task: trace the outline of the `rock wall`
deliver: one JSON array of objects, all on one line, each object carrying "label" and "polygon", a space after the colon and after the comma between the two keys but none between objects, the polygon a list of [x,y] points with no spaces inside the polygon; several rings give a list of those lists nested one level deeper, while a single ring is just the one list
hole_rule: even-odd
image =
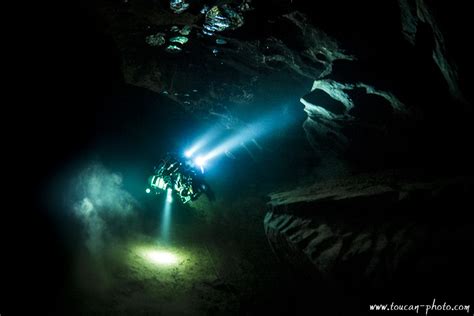
[{"label": "rock wall", "polygon": [[320,281],[313,283],[314,289],[321,287],[334,288],[353,295],[365,291],[373,293],[382,290],[383,294],[448,295],[460,291],[460,286],[473,279],[472,265],[474,261],[471,257],[474,246],[471,223],[468,219],[472,208],[473,179],[459,178],[447,178],[443,180],[433,180],[415,181],[411,179],[384,175],[371,176],[366,175],[343,180],[325,183],[281,193],[272,194],[264,222],[265,231],[273,251],[281,260],[301,273],[305,273]]},{"label": "rock wall", "polygon": [[[465,41],[462,34],[469,23],[462,12],[466,9],[463,4],[456,7],[431,1],[400,0],[396,2],[386,1],[382,4],[371,1],[348,4],[338,1],[322,4],[318,11],[308,11],[314,25],[335,39],[346,53],[353,56],[353,60],[337,60],[332,64],[331,71],[315,80],[311,89],[301,100],[308,117],[303,126],[311,144],[317,152],[332,151],[343,159],[369,165],[391,156],[395,165],[402,160],[410,160],[415,156],[424,156],[421,161],[430,159],[441,148],[449,147],[452,141],[463,138],[456,146],[452,146],[449,150],[458,150],[465,140],[464,135],[473,132],[465,127],[469,124],[461,117],[472,114],[472,95],[467,87],[472,69],[472,63],[466,54],[469,48],[462,48]],[[453,21],[453,16],[459,16],[459,20]],[[414,155],[407,159],[406,152]]]},{"label": "rock wall", "polygon": [[[199,118],[220,124],[226,129],[236,130],[245,125],[247,118],[241,113],[268,111],[278,103],[301,99],[307,118],[303,126],[308,140],[319,156],[329,153],[363,167],[388,159],[392,168],[404,166],[416,156],[425,155],[414,164],[424,163],[442,147],[454,150],[465,142],[465,135],[472,132],[466,118],[472,114],[472,95],[468,83],[472,69],[472,52],[466,45],[465,33],[469,26],[467,4],[458,3],[454,5],[425,0],[349,1],[331,1],[315,4],[304,0],[284,1],[227,1],[223,3],[208,1],[134,1],[114,2],[103,0],[94,4],[94,9],[105,21],[105,32],[113,38],[120,55],[125,82],[168,96],[186,110]],[[451,140],[462,138],[455,146]]]}]

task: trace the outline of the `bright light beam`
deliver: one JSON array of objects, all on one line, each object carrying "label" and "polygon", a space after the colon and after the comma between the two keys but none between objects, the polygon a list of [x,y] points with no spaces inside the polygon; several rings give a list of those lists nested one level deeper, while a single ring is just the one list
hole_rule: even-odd
[{"label": "bright light beam", "polygon": [[178,264],[187,256],[181,252],[177,249],[171,248],[167,246],[158,245],[154,244],[153,246],[141,246],[134,248],[133,255],[134,253],[133,259],[137,258],[135,254],[139,257],[143,259],[147,262],[157,266],[166,267],[171,267]]},{"label": "bright light beam", "polygon": [[201,172],[204,173],[204,166],[206,161],[202,156],[198,156],[200,157],[197,157],[194,161],[195,164],[200,167]]},{"label": "bright light beam", "polygon": [[187,149],[184,153],[185,158],[191,158],[194,154],[205,146],[211,141],[217,137],[219,133],[219,127],[214,127],[209,130],[196,142],[194,144],[191,148]]},{"label": "bright light beam", "polygon": [[262,119],[252,124],[250,124],[245,128],[235,135],[226,140],[222,143],[210,151],[202,157],[201,162],[203,165],[208,161],[226,152],[231,151],[243,143],[254,140],[255,138],[260,137],[272,131],[285,126],[288,121],[291,121],[288,118],[283,116],[280,111],[278,112],[272,113],[266,116]]},{"label": "bright light beam", "polygon": [[176,255],[170,252],[166,251],[150,250],[152,251],[148,251],[145,255],[148,260],[153,263],[161,265],[172,265],[177,263],[178,259]]},{"label": "bright light beam", "polygon": [[164,207],[163,212],[161,228],[161,237],[164,243],[169,241],[170,227],[171,216],[172,194],[172,189],[168,188]]}]

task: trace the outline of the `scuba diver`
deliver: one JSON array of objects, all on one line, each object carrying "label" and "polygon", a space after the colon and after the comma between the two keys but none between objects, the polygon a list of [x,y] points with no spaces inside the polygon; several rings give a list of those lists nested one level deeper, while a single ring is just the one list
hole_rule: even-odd
[{"label": "scuba diver", "polygon": [[183,204],[196,200],[202,193],[206,194],[210,200],[214,199],[212,193],[201,175],[196,170],[194,165],[189,161],[184,161],[174,154],[168,153],[160,162],[159,167],[155,167],[154,174],[148,179],[149,188],[145,189],[147,193],[153,192],[157,194],[163,191],[174,191],[179,197]]}]

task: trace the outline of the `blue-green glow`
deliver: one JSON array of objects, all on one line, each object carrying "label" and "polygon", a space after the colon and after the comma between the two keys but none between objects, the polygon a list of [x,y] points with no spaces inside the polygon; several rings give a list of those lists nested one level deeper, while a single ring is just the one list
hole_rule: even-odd
[{"label": "blue-green glow", "polygon": [[168,45],[166,49],[169,52],[180,52],[182,50],[179,46],[173,45]]},{"label": "blue-green glow", "polygon": [[195,161],[199,166],[199,163],[203,165],[212,159],[216,157],[231,151],[240,146],[244,146],[246,142],[254,142],[256,138],[269,134],[270,132],[286,126],[291,120],[280,111],[275,111],[265,116],[251,124],[248,124],[243,128],[229,138],[220,143],[204,155],[202,157],[199,162]]},{"label": "blue-green glow", "polygon": [[164,206],[161,227],[161,237],[163,242],[168,242],[169,240],[170,223],[171,219],[172,193],[172,189],[168,188]]},{"label": "blue-green glow", "polygon": [[188,42],[188,38],[184,36],[175,36],[177,37],[172,37],[169,41],[174,43],[178,43],[183,45],[184,44]]},{"label": "blue-green glow", "polygon": [[186,158],[190,158],[199,151],[205,146],[207,145],[220,134],[220,128],[216,126],[210,129],[195,142],[192,147],[188,148],[184,153],[184,154]]}]

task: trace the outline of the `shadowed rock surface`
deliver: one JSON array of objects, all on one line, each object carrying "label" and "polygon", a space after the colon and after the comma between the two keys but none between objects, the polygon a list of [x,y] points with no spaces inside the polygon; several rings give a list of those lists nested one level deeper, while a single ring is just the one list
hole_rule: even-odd
[{"label": "shadowed rock surface", "polygon": [[462,293],[459,282],[467,284],[472,281],[469,276],[473,261],[471,254],[474,249],[471,224],[468,219],[472,208],[473,178],[460,177],[437,179],[426,177],[403,177],[401,171],[393,174],[364,175],[326,182],[285,192],[271,194],[264,223],[268,240],[275,254],[283,261],[316,280],[314,288],[324,287],[357,296],[363,290],[377,298],[380,289],[384,289],[383,296],[398,295],[413,297]]}]

